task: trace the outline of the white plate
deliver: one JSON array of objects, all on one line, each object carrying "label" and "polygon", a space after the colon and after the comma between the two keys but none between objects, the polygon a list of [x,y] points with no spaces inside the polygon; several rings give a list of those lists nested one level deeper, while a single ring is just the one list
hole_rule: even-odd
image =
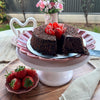
[{"label": "white plate", "polygon": [[62,59],[76,56],[81,56],[77,53],[70,53],[67,55],[62,55],[58,54],[55,56],[44,55],[41,53],[40,53],[33,49],[30,42],[31,42],[31,38],[29,38],[27,42],[27,47],[30,52],[36,55],[42,57],[47,58],[51,59],[49,58]]}]

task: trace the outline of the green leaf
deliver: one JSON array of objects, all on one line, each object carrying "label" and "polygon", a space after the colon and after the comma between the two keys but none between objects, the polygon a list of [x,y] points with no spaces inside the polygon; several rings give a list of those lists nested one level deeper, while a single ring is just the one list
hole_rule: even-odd
[{"label": "green leaf", "polygon": [[16,70],[15,68],[15,72],[17,72],[21,71],[25,69],[25,66],[19,66]]},{"label": "green leaf", "polygon": [[15,79],[11,80],[12,81],[8,84],[12,87],[13,87],[15,83]]},{"label": "green leaf", "polygon": [[33,82],[28,78],[26,78],[25,82],[24,87],[28,88],[32,86],[33,84]]},{"label": "green leaf", "polygon": [[6,78],[11,74],[13,73],[11,72],[8,73],[7,69],[6,71],[7,75],[6,76],[5,74]]}]

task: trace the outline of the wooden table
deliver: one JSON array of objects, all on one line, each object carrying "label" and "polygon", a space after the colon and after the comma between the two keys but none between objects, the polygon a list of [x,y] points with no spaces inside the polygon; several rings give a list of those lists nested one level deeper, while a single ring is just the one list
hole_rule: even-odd
[{"label": "wooden table", "polygon": [[[77,69],[74,70],[74,73],[73,78],[70,83],[60,87],[50,87],[46,86],[39,82],[38,86],[35,89],[28,93],[20,95],[16,95],[8,92],[5,87],[4,82],[5,84],[5,78],[4,76],[6,72],[5,73],[6,68],[8,70],[12,70],[13,67],[13,69],[18,65],[24,65],[17,59],[12,62],[8,61],[7,63],[5,58],[5,61],[0,61],[0,70],[2,70],[0,74],[0,85],[1,83],[0,92],[0,100],[23,100],[21,99],[25,100],[29,99],[27,100],[58,100],[58,97],[61,96],[61,95],[64,91],[69,85],[72,81],[82,75],[86,75],[84,74],[91,72],[94,68],[92,67],[88,64],[86,64]],[[94,49],[100,50],[100,34],[99,34],[92,32],[87,32],[90,33],[95,38],[96,42],[96,48]],[[6,36],[10,36],[12,37],[14,35],[11,30],[7,30],[9,31],[4,31],[0,32],[0,38],[5,38]],[[100,91],[100,86],[99,84],[94,95],[92,99],[93,100],[100,100],[99,97],[100,99],[100,93],[99,95]],[[26,28],[22,30],[28,29],[30,28]],[[8,64],[7,66],[8,62],[10,62],[9,66]],[[1,43],[0,46],[3,46],[4,44],[2,45]]]},{"label": "wooden table", "polygon": [[[50,87],[46,86],[39,82],[38,86],[34,89],[31,91],[27,93],[18,95],[10,93],[6,90],[5,85],[6,84],[4,84],[6,80],[5,81],[5,77],[4,75],[6,74],[6,70],[9,71],[13,70],[19,65],[25,65],[22,63],[17,59],[12,62],[10,62],[10,64],[6,66],[7,67],[3,69],[0,73],[0,85],[1,83],[0,92],[0,100],[11,100],[9,99],[14,100],[23,100],[21,99],[25,100],[29,99],[27,100],[58,100],[58,99],[64,91],[66,88],[67,90],[67,88],[71,82],[82,75],[86,75],[84,74],[91,72],[93,69],[93,67],[92,67],[87,64],[84,65],[79,68],[74,70],[74,72],[73,79],[67,84],[63,86],[57,87]],[[98,94],[95,94],[92,100],[95,100],[96,97],[96,100],[99,100],[100,94],[99,96],[95,96]],[[100,90],[98,87],[96,91],[99,91]]]}]

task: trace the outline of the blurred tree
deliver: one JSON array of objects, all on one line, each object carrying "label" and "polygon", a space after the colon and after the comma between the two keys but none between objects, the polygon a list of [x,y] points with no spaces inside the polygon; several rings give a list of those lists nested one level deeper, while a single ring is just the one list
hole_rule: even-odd
[{"label": "blurred tree", "polygon": [[5,10],[6,6],[4,0],[0,0],[0,24],[3,23],[6,17]]},{"label": "blurred tree", "polygon": [[81,0],[81,5],[83,6],[81,6],[84,13],[85,18],[86,22],[86,26],[90,26],[88,24],[88,13],[90,10],[91,9],[94,7],[94,0]]},{"label": "blurred tree", "polygon": [[21,9],[23,13],[24,19],[25,22],[26,20],[25,10],[23,9],[25,9],[24,4],[24,0],[16,0],[19,2]]}]

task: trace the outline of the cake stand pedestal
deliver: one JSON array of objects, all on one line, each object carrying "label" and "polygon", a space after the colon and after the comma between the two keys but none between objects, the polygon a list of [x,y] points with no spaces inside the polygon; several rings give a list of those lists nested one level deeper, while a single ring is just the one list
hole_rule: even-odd
[{"label": "cake stand pedestal", "polygon": [[63,85],[67,83],[71,80],[73,75],[73,71],[71,70],[72,71],[58,72],[50,72],[42,71],[38,71],[39,78],[42,83],[48,86],[59,86]]},{"label": "cake stand pedestal", "polygon": [[40,59],[33,57],[33,58],[24,53],[22,53],[18,47],[16,49],[17,55],[20,60],[21,61],[26,65],[32,68],[35,68],[36,69],[39,76],[40,81],[44,84],[48,86],[60,86],[66,84],[72,79],[73,75],[73,69],[77,68],[84,64],[89,60],[89,56],[88,55],[84,55],[80,57],[74,58],[69,59],[71,60],[59,60],[61,59],[55,60],[46,60]]}]

